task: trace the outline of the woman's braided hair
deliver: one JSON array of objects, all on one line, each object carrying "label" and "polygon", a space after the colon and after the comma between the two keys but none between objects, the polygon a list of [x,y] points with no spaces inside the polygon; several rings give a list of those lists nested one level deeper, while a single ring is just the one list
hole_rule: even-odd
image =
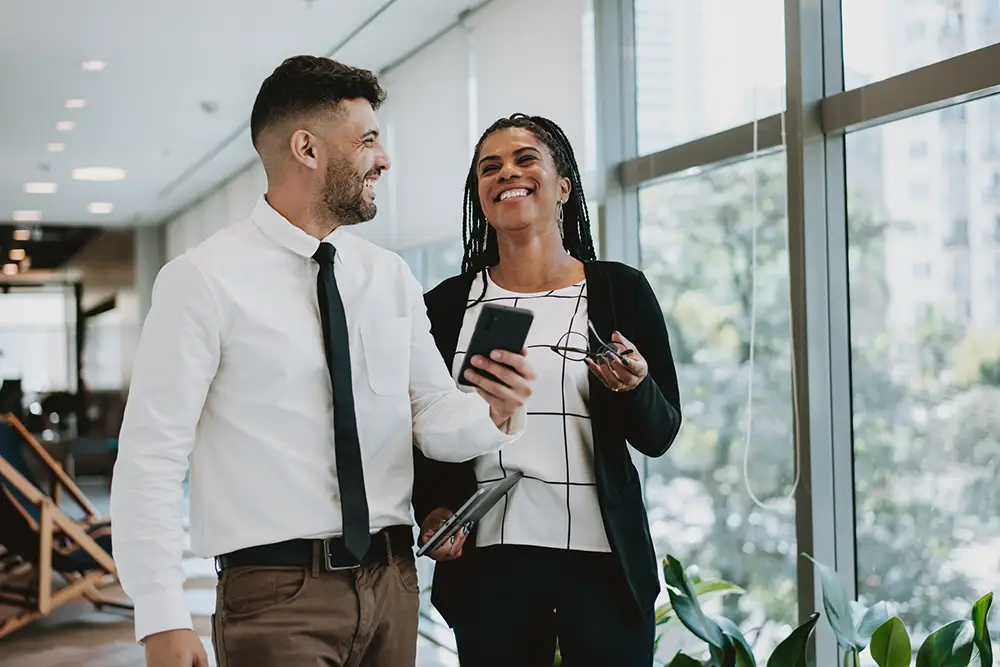
[{"label": "woman's braided hair", "polygon": [[[484,141],[497,131],[509,128],[523,128],[535,135],[549,150],[554,160],[558,174],[571,180],[571,190],[568,201],[563,205],[563,245],[570,255],[581,261],[591,261],[596,259],[587,207],[579,169],[573,149],[566,135],[558,125],[547,118],[516,113],[507,118],[500,118],[486,130],[478,141],[467,177],[463,210],[463,233],[464,253],[461,272],[484,272],[499,261],[498,244],[495,231],[488,223],[479,198],[477,164]],[[485,294],[486,278],[484,274],[483,286]]]}]

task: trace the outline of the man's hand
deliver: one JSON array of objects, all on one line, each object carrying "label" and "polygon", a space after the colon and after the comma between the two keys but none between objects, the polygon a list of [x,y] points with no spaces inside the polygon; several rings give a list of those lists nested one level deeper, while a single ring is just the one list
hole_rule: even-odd
[{"label": "man's hand", "polygon": [[[444,561],[456,559],[462,555],[462,548],[466,540],[468,533],[467,527],[463,527],[458,533],[432,551],[428,552],[426,555],[436,561]],[[434,535],[441,526],[453,515],[452,511],[446,508],[437,508],[426,517],[422,525],[418,543],[423,544]]]},{"label": "man's hand", "polygon": [[[478,355],[472,358],[471,363],[476,369],[470,368],[465,372],[465,378],[475,386],[478,393],[489,403],[491,418],[498,427],[503,426],[517,410],[523,407],[527,399],[531,394],[536,375],[527,360],[527,350],[523,348],[520,354],[499,350],[492,351],[489,359]],[[498,378],[500,382],[489,379],[474,369],[485,371]]]},{"label": "man's hand", "polygon": [[208,657],[200,639],[195,632],[186,629],[161,632],[145,637],[146,667],[209,667]]}]

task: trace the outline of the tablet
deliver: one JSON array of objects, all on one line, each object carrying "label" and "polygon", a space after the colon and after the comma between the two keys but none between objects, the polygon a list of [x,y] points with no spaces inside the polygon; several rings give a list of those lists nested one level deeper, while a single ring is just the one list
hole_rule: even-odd
[{"label": "tablet", "polygon": [[522,472],[513,472],[502,479],[482,486],[463,504],[461,508],[440,527],[425,543],[418,548],[416,556],[422,556],[435,549],[457,532],[466,524],[474,525],[480,521],[494,506],[522,477]]}]

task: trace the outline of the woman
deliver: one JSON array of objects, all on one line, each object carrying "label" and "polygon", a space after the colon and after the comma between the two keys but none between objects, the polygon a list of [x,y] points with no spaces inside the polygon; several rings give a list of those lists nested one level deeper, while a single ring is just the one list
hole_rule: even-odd
[{"label": "woman", "polygon": [[425,296],[433,334],[446,363],[457,373],[482,304],[488,302],[531,309],[535,317],[526,345],[536,376],[524,435],[501,452],[461,464],[442,464],[417,455],[414,504],[423,542],[483,483],[519,470],[524,476],[509,494],[469,533],[437,549],[432,601],[454,629],[462,667],[488,665],[551,666],[557,641],[565,665],[649,666],[653,661],[654,603],[660,587],[639,480],[626,443],[647,456],[661,456],[671,446],[681,423],[678,388],[667,333],[658,302],[642,273],[622,264],[596,261],[580,174],[572,148],[561,129],[548,119],[517,114],[494,123],[479,140],[466,183],[463,238],[466,247],[461,274],[445,281]]}]

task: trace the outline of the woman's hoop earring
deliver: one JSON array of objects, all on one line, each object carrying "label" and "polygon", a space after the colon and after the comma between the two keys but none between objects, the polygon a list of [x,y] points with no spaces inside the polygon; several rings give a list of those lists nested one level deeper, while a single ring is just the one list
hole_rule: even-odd
[{"label": "woman's hoop earring", "polygon": [[556,210],[556,218],[560,234],[560,238],[564,240],[564,209],[563,202],[558,202]]}]

